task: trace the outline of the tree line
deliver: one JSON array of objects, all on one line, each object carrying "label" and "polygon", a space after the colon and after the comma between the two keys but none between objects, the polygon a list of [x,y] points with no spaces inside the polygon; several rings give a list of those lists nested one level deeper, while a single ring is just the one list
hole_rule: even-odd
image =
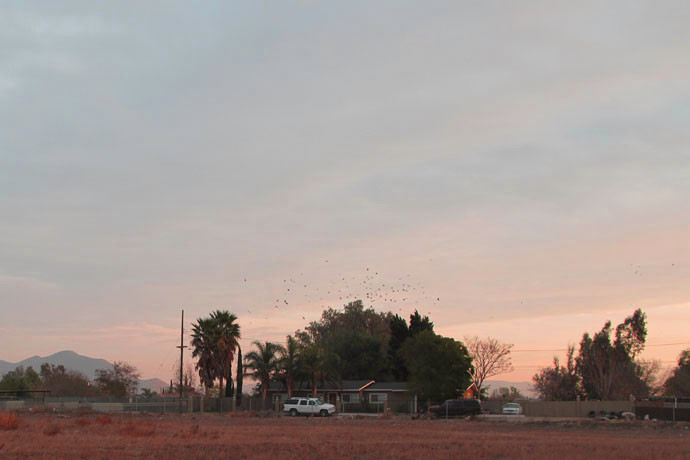
[{"label": "tree line", "polygon": [[659,362],[642,360],[639,356],[644,349],[647,335],[647,323],[646,316],[641,309],[637,309],[613,330],[610,320],[606,322],[600,331],[591,336],[586,331],[580,342],[577,356],[573,345],[568,347],[564,364],[555,356],[552,367],[544,368],[533,376],[534,388],[542,399],[555,400],[597,399],[602,400],[644,399],[654,395],[690,396],[690,349],[683,352],[679,358],[678,365],[667,379],[659,379],[661,367]]},{"label": "tree line", "polygon": [[135,366],[122,361],[116,361],[111,369],[97,369],[93,382],[82,373],[73,370],[67,369],[62,365],[43,363],[38,373],[30,366],[25,369],[21,366],[5,374],[0,381],[0,390],[5,390],[19,396],[28,395],[31,390],[46,390],[50,392],[50,396],[61,397],[93,397],[104,396],[120,398],[136,393],[140,375]]},{"label": "tree line", "polygon": [[[315,396],[325,384],[351,380],[402,381],[423,401],[438,401],[459,396],[474,381],[480,390],[486,378],[511,369],[509,354],[511,345],[502,344],[494,339],[469,338],[467,347],[463,342],[437,334],[430,318],[416,311],[409,316],[409,321],[392,312],[378,312],[371,308],[365,308],[361,299],[347,304],[340,310],[330,308],[323,311],[320,319],[286,337],[285,342],[255,341],[251,351],[243,356],[239,344],[241,335],[237,317],[228,311],[216,310],[207,317],[198,319],[192,326],[192,351],[201,382],[208,392],[218,382],[219,394],[227,396],[237,395],[241,399],[241,385],[244,377],[249,377],[257,382],[257,389],[265,400],[271,382],[276,382],[291,396],[297,387],[306,386]],[[235,357],[237,361],[233,383],[232,370]],[[481,365],[475,366],[473,360]]]}]

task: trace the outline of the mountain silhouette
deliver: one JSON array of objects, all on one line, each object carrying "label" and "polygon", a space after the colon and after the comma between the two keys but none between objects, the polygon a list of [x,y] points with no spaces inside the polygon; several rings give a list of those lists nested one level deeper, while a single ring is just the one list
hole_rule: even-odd
[{"label": "mountain silhouette", "polygon": [[[33,356],[15,363],[0,360],[0,376],[20,366],[25,368],[32,367],[36,372],[40,372],[40,368],[43,363],[49,363],[57,366],[62,364],[66,369],[79,372],[91,379],[95,379],[95,373],[97,369],[113,369],[113,364],[103,359],[87,357],[70,350],[64,350],[45,357]],[[139,390],[146,388],[157,391],[168,386],[165,382],[157,378],[139,380]]]}]

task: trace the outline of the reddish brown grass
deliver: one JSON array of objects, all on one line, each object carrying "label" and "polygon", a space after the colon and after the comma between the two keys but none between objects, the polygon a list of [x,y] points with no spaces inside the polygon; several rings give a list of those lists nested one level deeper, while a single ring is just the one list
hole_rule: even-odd
[{"label": "reddish brown grass", "polygon": [[119,432],[122,436],[131,437],[150,437],[154,435],[155,431],[155,427],[145,422],[143,423],[129,421],[122,427]]},{"label": "reddish brown grass", "polygon": [[109,425],[113,423],[112,417],[109,415],[100,415],[96,417],[96,423],[100,425]]},{"label": "reddish brown grass", "polygon": [[92,423],[91,420],[88,419],[83,417],[81,417],[74,420],[74,424],[82,427],[90,425]]},{"label": "reddish brown grass", "polygon": [[17,429],[19,425],[19,419],[16,413],[12,412],[0,412],[0,430],[8,431]]},{"label": "reddish brown grass", "polygon": [[54,436],[62,432],[62,428],[59,424],[55,423],[51,423],[46,426],[45,426],[42,433],[48,436]]},{"label": "reddish brown grass", "polygon": [[241,412],[229,412],[226,416],[233,418],[252,418],[259,417],[259,413],[255,411],[245,411]]},{"label": "reddish brown grass", "polygon": [[[16,458],[210,458],[227,457],[268,459],[283,458],[315,459],[326,458],[432,459],[436,458],[511,459],[554,458],[559,460],[624,458],[628,460],[659,458],[690,458],[690,423],[613,422],[523,423],[498,423],[482,421],[448,420],[414,420],[394,416],[389,419],[366,418],[358,419],[285,417],[277,418],[220,416],[216,414],[148,415],[113,414],[107,424],[96,423],[97,416],[87,424],[49,414],[22,414],[21,430],[0,431],[1,457]],[[52,429],[59,435],[41,435]]]}]

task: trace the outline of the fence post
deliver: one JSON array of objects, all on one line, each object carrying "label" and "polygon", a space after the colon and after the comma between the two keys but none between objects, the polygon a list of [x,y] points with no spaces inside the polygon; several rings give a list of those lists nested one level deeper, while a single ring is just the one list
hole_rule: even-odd
[{"label": "fence post", "polygon": [[236,396],[233,395],[231,402],[232,406],[232,412],[235,412],[236,410]]},{"label": "fence post", "polygon": [[677,397],[674,397],[674,402],[672,414],[672,421],[675,422],[676,420],[675,414],[677,405]]},{"label": "fence post", "polygon": [[340,396],[336,396],[336,414],[339,414],[341,411],[341,405]]}]

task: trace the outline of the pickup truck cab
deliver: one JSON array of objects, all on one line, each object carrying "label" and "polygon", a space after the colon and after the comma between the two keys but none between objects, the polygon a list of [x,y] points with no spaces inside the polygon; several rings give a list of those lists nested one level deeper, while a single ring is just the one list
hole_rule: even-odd
[{"label": "pickup truck cab", "polygon": [[332,415],[335,411],[335,406],[324,402],[317,398],[290,398],[285,401],[283,408],[283,412],[287,413],[291,416],[303,415],[310,416],[316,416],[316,415],[324,417]]},{"label": "pickup truck cab", "polygon": [[481,406],[479,400],[473,399],[451,399],[445,401],[441,405],[429,406],[429,412],[430,414],[437,417],[444,417],[447,415],[448,417],[472,415],[477,415],[481,413]]}]

